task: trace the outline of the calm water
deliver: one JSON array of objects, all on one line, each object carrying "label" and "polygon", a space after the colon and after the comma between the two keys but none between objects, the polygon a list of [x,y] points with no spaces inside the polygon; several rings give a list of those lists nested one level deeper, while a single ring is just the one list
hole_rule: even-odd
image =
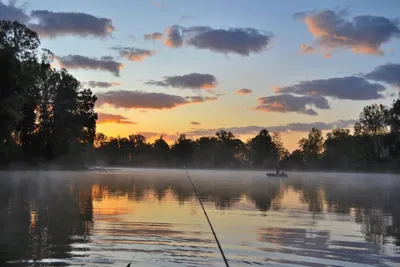
[{"label": "calm water", "polygon": [[[224,266],[220,255],[203,213],[183,170],[118,169],[103,171],[71,172],[0,172],[0,266],[125,266],[133,258],[133,266]],[[231,266],[400,266],[400,176],[383,175],[316,173],[291,173],[289,179],[267,178],[264,172],[230,171],[190,171]]]}]

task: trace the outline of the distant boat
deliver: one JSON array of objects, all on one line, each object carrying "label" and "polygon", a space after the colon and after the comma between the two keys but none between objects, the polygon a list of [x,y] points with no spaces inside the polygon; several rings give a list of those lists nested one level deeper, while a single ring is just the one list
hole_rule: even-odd
[{"label": "distant boat", "polygon": [[289,176],[285,173],[283,172],[281,173],[267,173],[266,175],[269,177],[287,177]]}]

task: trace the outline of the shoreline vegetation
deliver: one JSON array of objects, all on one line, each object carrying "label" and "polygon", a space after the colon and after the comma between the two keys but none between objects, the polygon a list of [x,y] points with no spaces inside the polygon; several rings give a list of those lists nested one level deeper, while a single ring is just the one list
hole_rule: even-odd
[{"label": "shoreline vegetation", "polygon": [[84,170],[91,166],[159,168],[181,168],[185,166],[192,169],[259,170],[275,169],[278,162],[282,171],[321,171],[395,173],[400,172],[400,99],[395,100],[390,108],[376,103],[364,107],[355,125],[353,134],[347,129],[335,128],[324,137],[320,129],[311,128],[308,136],[298,141],[299,148],[290,153],[284,147],[279,133],[271,133],[265,128],[252,138],[244,142],[236,137],[231,132],[219,131],[213,136],[205,136],[192,139],[183,134],[170,146],[161,136],[150,144],[142,134],[133,134],[126,137],[108,137],[104,134],[96,132],[97,115],[95,108],[97,98],[90,89],[85,87],[65,69],[58,70],[52,67],[55,56],[47,49],[39,50],[40,40],[36,32],[17,22],[0,21],[0,67],[1,71],[0,86],[0,170],[43,170],[47,169],[72,170]]}]

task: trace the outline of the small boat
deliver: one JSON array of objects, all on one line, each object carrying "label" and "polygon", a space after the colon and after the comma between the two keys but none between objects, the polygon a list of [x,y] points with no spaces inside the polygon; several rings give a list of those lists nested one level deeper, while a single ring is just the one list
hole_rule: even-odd
[{"label": "small boat", "polygon": [[266,175],[269,177],[288,177],[288,175],[286,173],[282,172],[280,173],[267,173]]}]

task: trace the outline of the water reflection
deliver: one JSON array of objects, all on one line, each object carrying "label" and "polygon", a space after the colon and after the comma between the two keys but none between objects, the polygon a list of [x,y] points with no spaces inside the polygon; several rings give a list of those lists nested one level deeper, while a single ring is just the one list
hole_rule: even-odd
[{"label": "water reflection", "polygon": [[[0,173],[0,266],[29,264],[39,262],[49,265],[88,265],[92,266],[113,264],[123,266],[135,255],[134,264],[142,266],[223,266],[212,236],[184,173],[179,171],[129,170],[110,172],[42,172],[32,173],[18,172]],[[373,266],[393,266],[388,263],[400,263],[400,181],[389,177],[334,174],[295,174],[288,179],[267,179],[261,172],[219,172],[193,171],[192,177],[230,260],[233,266],[248,264],[268,265],[291,264],[298,266],[354,266],[366,264]]]}]

